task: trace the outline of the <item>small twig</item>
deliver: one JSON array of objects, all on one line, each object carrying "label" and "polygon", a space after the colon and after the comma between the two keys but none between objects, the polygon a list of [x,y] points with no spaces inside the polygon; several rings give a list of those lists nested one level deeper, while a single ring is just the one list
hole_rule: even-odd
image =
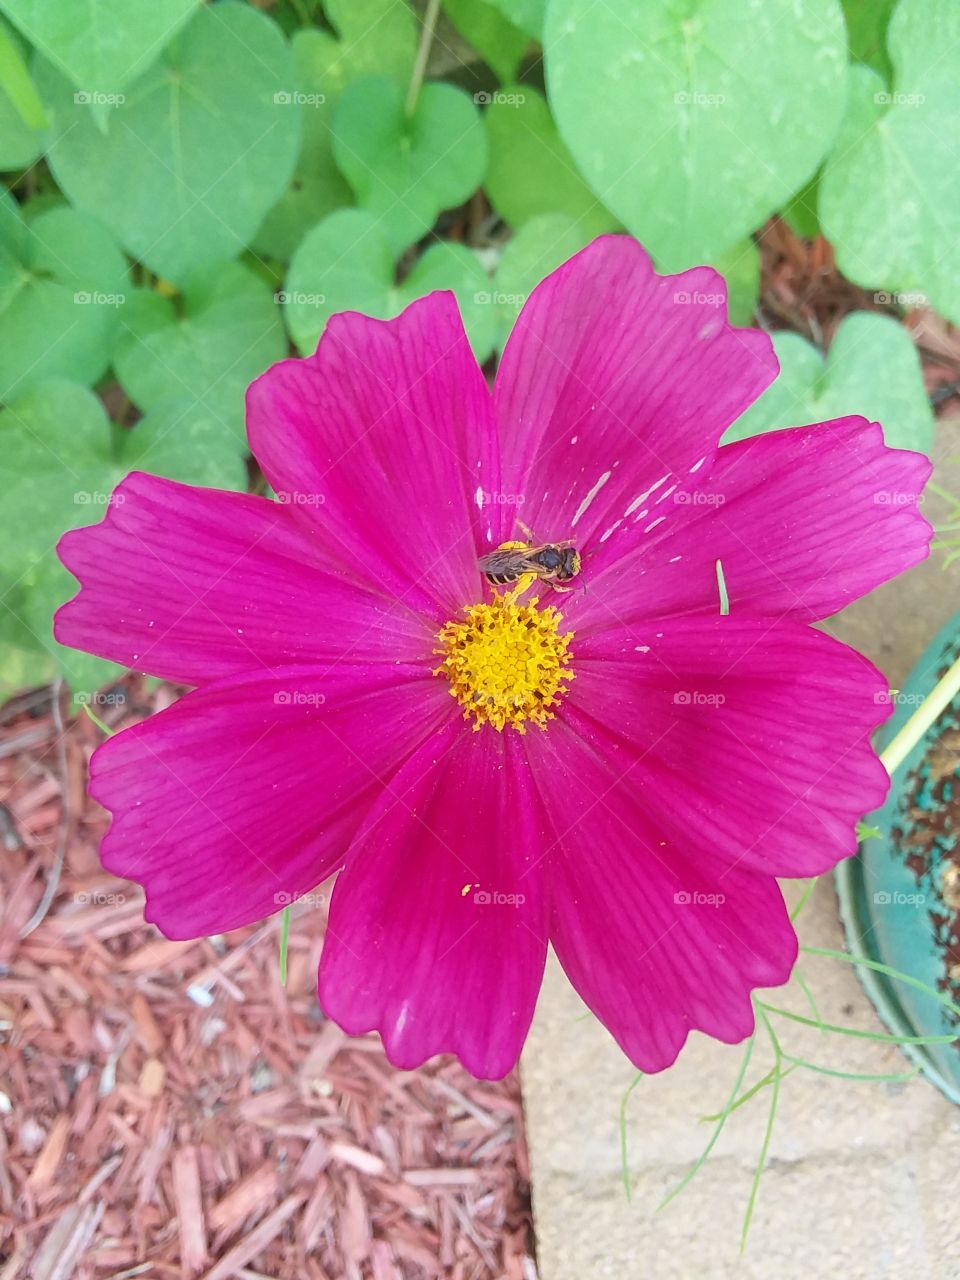
[{"label": "small twig", "polygon": [[937,408],[954,396],[960,394],[960,378],[956,378],[932,390],[929,395],[929,399],[932,407]]},{"label": "small twig", "polygon": [[41,899],[35,911],[21,931],[20,937],[25,938],[37,928],[45,918],[59,887],[68,844],[71,824],[70,802],[65,735],[61,706],[61,696],[63,688],[63,678],[58,676],[53,685],[52,702],[51,708],[56,732],[56,745],[62,792],[62,814],[60,834],[53,864]]}]

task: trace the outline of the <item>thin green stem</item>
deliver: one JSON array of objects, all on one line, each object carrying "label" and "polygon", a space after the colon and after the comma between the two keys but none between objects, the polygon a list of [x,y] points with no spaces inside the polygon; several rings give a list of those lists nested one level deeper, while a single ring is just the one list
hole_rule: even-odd
[{"label": "thin green stem", "polygon": [[791,1063],[793,1067],[805,1069],[816,1073],[847,1080],[853,1080],[879,1082],[892,1081],[906,1081],[914,1078],[921,1072],[919,1067],[900,1073],[864,1073],[848,1072],[823,1066],[785,1054],[784,1061]]},{"label": "thin green stem", "polygon": [[824,1027],[823,1019],[811,990],[799,970],[795,967],[793,975],[801,988],[808,1003],[818,1026],[822,1031]]},{"label": "thin green stem", "polygon": [[773,1074],[771,1099],[767,1122],[742,1226],[739,1252],[744,1253],[759,1190],[760,1182],[766,1166],[780,1095],[780,1085],[783,1074],[781,1070],[783,1055],[778,1039],[765,1014],[761,1012],[761,1017],[770,1038],[775,1057]]},{"label": "thin green stem", "polygon": [[954,1004],[946,994],[911,976],[884,964],[864,957],[854,956],[846,952],[825,948],[801,946],[800,950],[806,954],[841,960],[856,966],[861,966],[874,970],[923,992],[941,1004],[960,1019],[960,1006]]},{"label": "thin green stem", "polygon": [[880,755],[880,759],[891,776],[960,692],[960,657],[958,657],[923,702],[911,716]]},{"label": "thin green stem", "polygon": [[790,913],[790,917],[791,923],[795,922],[807,904],[811,896],[818,881],[819,877],[813,877],[808,882],[799,901]]},{"label": "thin green stem", "polygon": [[82,705],[84,712],[88,717],[107,738],[113,736],[114,731],[98,716],[91,709],[88,703],[84,702]]},{"label": "thin green stem", "polygon": [[756,1040],[756,1030],[746,1043],[740,1067],[726,1104],[721,1112],[714,1131],[701,1154],[674,1189],[665,1197],[657,1207],[657,1213],[665,1208],[690,1182],[708,1158],[722,1132],[727,1119],[734,1107],[736,1099],[747,1071]]},{"label": "thin green stem", "polygon": [[758,1007],[768,1013],[775,1014],[804,1025],[826,1031],[858,1038],[869,1039],[885,1043],[926,1045],[952,1043],[958,1038],[953,1035],[927,1036],[900,1036],[878,1033],[824,1023],[820,1023],[788,1010],[757,1001]]},{"label": "thin green stem", "polygon": [[437,21],[441,5],[441,0],[429,0],[424,17],[421,38],[406,97],[405,110],[408,119],[414,115],[425,75]]},{"label": "thin green stem", "polygon": [[[764,1076],[738,1098],[730,1109],[731,1114],[749,1101],[763,1089],[773,1083],[774,1077],[779,1068],[775,1065]],[[715,1114],[701,1117],[701,1122],[714,1123],[718,1121],[722,1113]],[[782,1079],[791,1073],[792,1067],[780,1073]]]}]

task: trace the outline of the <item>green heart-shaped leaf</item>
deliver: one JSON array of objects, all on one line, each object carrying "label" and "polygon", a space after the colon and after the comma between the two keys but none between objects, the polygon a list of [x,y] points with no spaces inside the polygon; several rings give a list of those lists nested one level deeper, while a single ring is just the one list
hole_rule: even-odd
[{"label": "green heart-shaped leaf", "polygon": [[490,3],[500,10],[506,18],[533,38],[542,43],[547,0],[490,0]]},{"label": "green heart-shaped leaf", "polygon": [[960,323],[960,205],[956,193],[957,140],[960,136],[960,7],[952,0],[900,0],[888,30],[888,47],[895,70],[893,90],[865,66],[851,66],[847,118],[820,182],[819,211],[824,232],[834,244],[838,266],[848,278],[865,287],[921,296],[955,323]]},{"label": "green heart-shaped leaf", "polygon": [[101,133],[85,104],[76,101],[72,86],[48,64],[40,64],[37,75],[51,108],[53,127],[48,159],[57,181],[74,203],[100,214],[129,252],[159,274],[179,283],[204,263],[235,257],[248,243],[291,176],[299,139],[299,107],[292,97],[293,65],[281,32],[267,16],[228,0],[202,8],[109,115],[109,131]]},{"label": "green heart-shaped leaf", "polygon": [[21,43],[4,21],[0,20],[0,170],[13,170],[26,168],[43,153],[41,130],[47,125],[46,117],[24,61]]},{"label": "green heart-shaped leaf", "polygon": [[492,351],[496,322],[490,302],[490,281],[476,257],[465,247],[442,242],[432,245],[401,285],[395,285],[396,269],[394,252],[375,217],[361,210],[344,210],[332,215],[309,233],[293,257],[283,295],[287,324],[296,345],[303,354],[312,353],[329,316],[343,310],[356,310],[383,320],[394,316],[413,300],[437,289],[451,289],[456,293],[471,344],[481,363]]},{"label": "green heart-shaped leaf", "polygon": [[45,645],[34,633],[23,616],[26,609],[27,592],[24,582],[0,575],[0,704],[19,690],[50,682],[56,671],[52,650],[52,640]]},{"label": "green heart-shaped leaf", "polygon": [[287,261],[307,231],[331,213],[354,202],[351,190],[335,164],[332,145],[334,111],[342,91],[354,80],[372,74],[390,74],[403,84],[408,81],[416,58],[417,32],[412,12],[406,4],[390,0],[326,0],[327,16],[337,35],[311,27],[296,32],[292,41],[296,88],[302,111],[302,141],[294,179],[258,232],[254,244],[257,251]]},{"label": "green heart-shaped leaf", "polygon": [[85,0],[81,9],[75,0],[0,0],[0,6],[39,52],[71,80],[75,87],[92,98],[115,95],[148,69],[195,10],[198,0],[150,0],[150,4],[133,4],[128,0]]},{"label": "green heart-shaped leaf", "polygon": [[510,86],[494,96],[484,115],[491,153],[485,186],[492,203],[510,225],[518,228],[535,215],[555,212],[567,215],[579,223],[589,237],[616,228],[618,221],[600,202],[582,178],[572,156],[560,137],[544,98],[528,86]]},{"label": "green heart-shaped leaf", "polygon": [[234,440],[243,453],[247,450],[243,431],[245,387],[272,363],[286,355],[286,343],[279,310],[267,284],[239,262],[204,268],[189,279],[179,305],[151,290],[137,290],[131,295],[113,357],[117,376],[132,401],[143,411],[172,398],[195,400]]},{"label": "green heart-shaped leaf", "polygon": [[639,6],[634,0],[550,0],[544,41],[549,98],[561,134],[594,192],[649,249],[661,267],[674,270],[716,258],[755,229],[813,174],[836,132],[844,105],[846,38],[839,0],[769,0],[747,5],[741,0],[701,0],[697,3],[650,0]]},{"label": "green heart-shaped leaf", "polygon": [[405,113],[405,90],[395,81],[377,75],[354,82],[341,97],[335,116],[334,153],[338,164],[362,207],[375,214],[394,249],[399,253],[429,230],[441,210],[456,206],[468,198],[483,181],[487,160],[486,136],[476,106],[460,89],[445,83],[425,83],[411,117]]},{"label": "green heart-shaped leaf", "polygon": [[39,213],[27,227],[13,201],[5,198],[0,209],[0,400],[7,400],[40,381],[60,375],[89,385],[105,371],[127,289],[127,264],[106,228],[92,217],[63,206]]},{"label": "green heart-shaped leaf", "polygon": [[861,415],[882,424],[887,445],[929,454],[933,442],[934,422],[916,349],[906,330],[892,318],[875,313],[858,312],[848,315],[837,330],[825,362],[816,348],[794,333],[774,333],[774,345],[782,368],[779,377],[747,412],[730,428],[723,440],[729,442],[780,428],[819,422],[847,415]]},{"label": "green heart-shaped leaf", "polygon": [[194,402],[160,405],[128,432],[113,429],[98,398],[77,384],[57,381],[37,385],[0,412],[0,481],[6,500],[0,507],[0,542],[5,548],[3,599],[22,635],[32,635],[36,647],[55,657],[75,692],[95,689],[120,668],[64,649],[51,638],[51,620],[54,609],[76,592],[76,582],[60,564],[54,549],[64,531],[100,520],[110,503],[123,500],[112,491],[132,468],[140,468],[180,480],[226,487],[244,487],[246,469],[235,451],[223,450],[221,425]]},{"label": "green heart-shaped leaf", "polygon": [[530,43],[530,36],[511,22],[495,5],[484,0],[443,0],[445,11],[453,24],[464,38],[474,47],[501,82],[508,82],[515,77],[526,49]]}]

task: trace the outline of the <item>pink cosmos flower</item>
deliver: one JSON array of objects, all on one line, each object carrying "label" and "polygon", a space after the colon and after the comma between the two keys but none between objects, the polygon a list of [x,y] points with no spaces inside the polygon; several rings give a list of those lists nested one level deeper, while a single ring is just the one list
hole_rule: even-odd
[{"label": "pink cosmos flower", "polygon": [[[114,815],[101,855],[108,870],[145,885],[148,918],[172,939],[222,932],[264,917],[338,870],[318,982],[321,1007],[350,1034],[379,1030],[390,1058],[402,1068],[451,1051],[477,1076],[499,1078],[515,1064],[533,1014],[549,940],[574,986],[640,1069],[654,1072],[673,1062],[691,1027],[732,1043],[753,1029],[751,990],[788,980],[797,943],[775,878],[817,875],[855,850],[855,821],[882,802],[888,783],[869,736],[890,710],[884,677],[861,656],[810,625],[925,557],[931,532],[914,505],[930,469],[922,456],[885,448],[880,427],[855,416],[719,446],[722,434],[779,372],[768,337],[726,323],[723,280],[708,267],[660,278],[635,241],[605,236],[554,272],[530,296],[506,348],[492,394],[472,356],[452,294],[433,293],[387,323],[348,313],[331,318],[314,357],[281,361],[248,390],[249,444],[279,500],[206,490],[132,473],[101,524],[66,534],[59,551],[82,588],[55,618],[59,641],[196,688],[171,708],[103,743],[92,760],[91,793]],[[485,583],[477,559],[518,534],[518,514],[543,543],[571,539],[583,557],[585,591],[557,594],[544,582],[520,597]],[[718,560],[730,603],[721,611]]]}]

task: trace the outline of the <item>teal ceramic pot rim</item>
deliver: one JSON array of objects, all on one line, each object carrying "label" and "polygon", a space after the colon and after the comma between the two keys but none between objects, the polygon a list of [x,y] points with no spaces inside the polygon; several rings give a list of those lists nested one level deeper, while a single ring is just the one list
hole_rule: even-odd
[{"label": "teal ceramic pot rim", "polygon": [[[960,708],[958,699],[912,750],[894,776],[886,804],[865,820],[880,830],[880,837],[864,841],[857,856],[846,859],[835,870],[835,883],[848,951],[904,972],[934,988],[943,976],[944,957],[931,922],[930,906],[942,901],[935,872],[921,882],[907,864],[892,833],[910,821],[906,802],[914,796],[928,753],[947,727],[957,727]],[[957,1034],[957,1026],[943,1006],[918,990],[863,966],[856,966],[857,975],[887,1029],[900,1036]],[[960,612],[941,630],[915,667],[899,696],[895,712],[878,736],[878,750],[887,745],[934,686],[941,670],[960,654]],[[960,1104],[960,1050],[954,1045],[921,1046],[905,1045],[902,1050],[949,1099]]]}]

